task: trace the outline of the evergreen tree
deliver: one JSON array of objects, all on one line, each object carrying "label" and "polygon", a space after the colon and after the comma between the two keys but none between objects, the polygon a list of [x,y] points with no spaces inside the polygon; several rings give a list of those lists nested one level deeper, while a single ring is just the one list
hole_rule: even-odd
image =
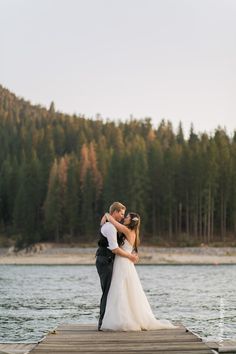
[{"label": "evergreen tree", "polygon": [[53,234],[54,241],[59,242],[61,235],[62,228],[63,212],[63,202],[61,198],[61,189],[59,175],[59,171],[58,161],[55,159],[51,169],[49,179],[47,196],[45,202],[44,208],[45,222],[45,227],[47,232]]},{"label": "evergreen tree", "polygon": [[65,202],[66,208],[65,213],[68,224],[69,229],[69,233],[72,238],[76,235],[76,232],[78,229],[80,221],[79,208],[79,200],[80,196],[79,185],[79,164],[77,159],[75,156],[71,156],[69,160],[68,167],[67,177],[66,200],[66,204]]},{"label": "evergreen tree", "polygon": [[24,163],[21,169],[20,184],[16,198],[15,202],[13,216],[14,214],[14,225],[16,232],[20,232],[20,236],[18,239],[19,244],[22,245],[27,246],[31,243],[40,240],[40,207],[41,209],[40,200],[40,172],[41,165],[35,153],[31,161]]}]

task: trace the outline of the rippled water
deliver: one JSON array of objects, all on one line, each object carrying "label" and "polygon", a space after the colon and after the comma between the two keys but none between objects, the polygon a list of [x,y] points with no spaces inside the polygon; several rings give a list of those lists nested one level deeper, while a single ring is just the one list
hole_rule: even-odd
[{"label": "rippled water", "polygon": [[[36,342],[50,330],[54,328],[60,323],[96,323],[99,309],[98,305],[101,294],[99,280],[95,266],[76,266],[4,265],[0,265],[0,342]],[[236,265],[166,265],[144,266],[138,265],[137,269],[156,318],[165,318],[174,322],[178,321],[206,340],[213,340],[236,339]]]}]

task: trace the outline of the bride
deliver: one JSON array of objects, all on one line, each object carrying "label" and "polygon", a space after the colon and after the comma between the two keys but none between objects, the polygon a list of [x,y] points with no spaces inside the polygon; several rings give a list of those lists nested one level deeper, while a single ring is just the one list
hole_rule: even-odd
[{"label": "bride", "polygon": [[[134,265],[129,259],[116,255],[114,262],[112,277],[111,283],[107,299],[106,308],[101,328],[101,330],[130,331],[136,331],[145,330],[179,328],[178,326],[174,326],[170,321],[163,319],[157,319],[155,318],[141,284]],[[125,218],[123,225],[118,222],[108,213],[105,214],[101,222],[102,224],[107,221],[111,222],[122,235],[121,238],[121,248],[130,253],[134,250],[137,250],[139,243],[139,238],[140,218],[138,214],[130,212]]]}]

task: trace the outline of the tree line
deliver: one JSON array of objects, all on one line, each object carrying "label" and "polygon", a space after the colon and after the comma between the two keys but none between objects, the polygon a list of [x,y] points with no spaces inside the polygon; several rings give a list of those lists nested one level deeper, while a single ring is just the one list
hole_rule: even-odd
[{"label": "tree line", "polygon": [[223,128],[218,127],[213,134],[195,132],[192,126],[187,139],[184,136],[181,122],[175,134],[170,121],[162,120],[156,129],[153,125],[151,119],[131,119],[125,122],[104,121],[100,118],[94,120],[81,116],[64,114],[56,111],[53,102],[48,109],[39,105],[33,105],[0,86],[0,233],[16,239],[18,244],[23,246],[40,241],[60,241],[90,242],[96,240],[100,218],[114,200],[127,205],[128,210],[140,213],[142,222],[142,240],[156,244],[194,245],[194,244],[231,241],[236,241],[236,132],[230,137]]}]

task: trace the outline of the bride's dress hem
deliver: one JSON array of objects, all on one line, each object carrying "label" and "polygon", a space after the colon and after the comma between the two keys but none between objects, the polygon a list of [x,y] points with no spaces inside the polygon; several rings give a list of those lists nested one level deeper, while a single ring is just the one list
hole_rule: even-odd
[{"label": "bride's dress hem", "polygon": [[153,331],[158,330],[175,329],[179,329],[180,327],[181,326],[177,326],[173,325],[173,327],[159,327],[148,329],[150,328],[133,329],[104,329],[101,327],[100,331],[105,332],[136,332]]}]

